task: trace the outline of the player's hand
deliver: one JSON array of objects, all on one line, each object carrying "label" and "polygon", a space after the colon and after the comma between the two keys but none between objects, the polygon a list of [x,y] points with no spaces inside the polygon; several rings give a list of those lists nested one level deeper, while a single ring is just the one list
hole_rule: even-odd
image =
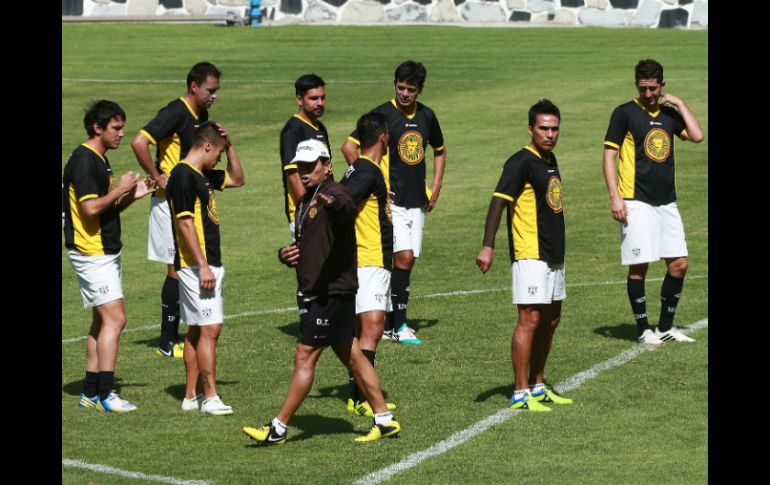
[{"label": "player's hand", "polygon": [[282,262],[288,266],[292,267],[297,265],[299,258],[299,248],[295,245],[292,245],[281,248],[279,252],[281,262]]},{"label": "player's hand", "polygon": [[681,100],[677,97],[667,93],[662,95],[659,99],[658,103],[663,106],[667,106],[672,104],[677,106],[678,107],[681,102]]},{"label": "player's hand", "polygon": [[168,175],[162,173],[155,181],[157,187],[165,190],[167,185],[168,177]]},{"label": "player's hand", "polygon": [[440,187],[436,188],[432,188],[431,190],[432,194],[428,204],[426,208],[426,212],[431,212],[435,206],[437,201],[439,197],[440,189],[441,191]]},{"label": "player's hand", "polygon": [[624,224],[627,224],[627,207],[625,201],[621,198],[613,198],[611,205],[611,212],[612,216],[615,220]]},{"label": "player's hand", "polygon": [[129,171],[121,176],[118,182],[117,186],[121,191],[121,193],[129,192],[133,190],[137,184],[139,180],[140,176],[137,172]]},{"label": "player's hand", "polygon": [[317,196],[317,200],[325,207],[329,207],[333,205],[336,199],[333,195],[329,194],[318,193]]},{"label": "player's hand", "polygon": [[388,190],[387,195],[387,202],[392,205],[395,204],[394,200],[395,192]]},{"label": "player's hand", "polygon": [[204,266],[200,266],[199,273],[200,289],[207,291],[213,291],[215,287],[216,279],[212,271],[208,265]]},{"label": "player's hand", "polygon": [[493,248],[488,246],[484,246],[478,255],[476,259],[476,263],[484,275],[488,270],[489,270],[492,264],[493,260]]},{"label": "player's hand", "polygon": [[154,191],[156,186],[150,175],[148,175],[142,182],[137,183],[133,195],[135,201],[141,198]]},{"label": "player's hand", "polygon": [[229,149],[232,145],[232,142],[230,138],[229,134],[226,130],[221,124],[217,123],[216,126],[218,130],[220,135],[225,138],[225,150]]}]

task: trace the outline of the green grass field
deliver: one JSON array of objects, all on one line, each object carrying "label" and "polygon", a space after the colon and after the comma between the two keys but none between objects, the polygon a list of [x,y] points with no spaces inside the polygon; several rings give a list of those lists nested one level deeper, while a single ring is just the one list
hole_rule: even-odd
[{"label": "green grass field", "polygon": [[[619,264],[618,229],[611,217],[601,168],[602,142],[612,108],[634,97],[633,67],[639,59],[652,57],[664,64],[668,91],[685,99],[702,124],[707,138],[700,144],[677,142],[678,202],[688,237],[690,268],[675,323],[682,326],[708,318],[708,31],[617,29],[519,29],[436,27],[332,27],[230,28],[196,25],[62,25],[62,170],[72,150],[85,139],[82,110],[90,99],[116,100],[128,113],[126,136],[120,149],[107,153],[116,174],[139,169],[128,143],[167,101],[184,94],[186,72],[197,61],[211,60],[223,71],[222,88],[209,116],[228,127],[245,168],[247,185],[218,195],[225,277],[225,314],[238,315],[225,321],[219,348],[218,378],[221,395],[236,411],[232,417],[211,417],[179,410],[184,390],[184,364],[155,357],[164,266],[146,260],[147,199],[123,212],[123,284],[129,323],[122,337],[116,377],[120,393],[140,408],[130,415],[101,414],[77,409],[85,358],[84,336],[90,323],[62,242],[62,457],[126,471],[220,484],[277,483],[349,483],[428,448],[505,407],[513,386],[509,340],[515,323],[504,227],[498,232],[496,262],[484,277],[475,265],[489,200],[505,160],[527,142],[527,110],[538,98],[549,97],[562,109],[561,136],[556,150],[563,180],[566,223],[568,295],[547,368],[546,378],[553,385],[636,346],[635,329],[625,291],[625,269]],[[314,71],[327,81],[327,110],[323,120],[329,130],[336,168],[345,163],[338,149],[360,115],[391,97],[394,67],[409,57],[424,62],[429,74],[420,100],[437,112],[446,140],[448,159],[441,199],[426,223],[424,251],[412,274],[410,321],[427,344],[419,347],[381,343],[377,361],[384,389],[404,429],[400,439],[366,444],[353,443],[353,438],[369,429],[370,420],[350,417],[345,410],[347,374],[331,353],[321,359],[313,389],[292,423],[286,447],[251,448],[240,427],[262,424],[275,415],[286,393],[298,329],[296,312],[284,310],[294,304],[295,274],[276,262],[275,249],[289,242],[283,207],[278,155],[279,130],[296,108],[292,82],[301,74]],[[546,415],[518,415],[456,447],[391,477],[388,483],[503,483],[700,484],[708,481],[708,328],[694,332],[695,345],[667,344],[593,378],[568,394],[577,402]],[[132,484],[149,481],[63,466],[63,483]],[[651,267],[647,289],[652,324],[657,321],[663,262]]]}]

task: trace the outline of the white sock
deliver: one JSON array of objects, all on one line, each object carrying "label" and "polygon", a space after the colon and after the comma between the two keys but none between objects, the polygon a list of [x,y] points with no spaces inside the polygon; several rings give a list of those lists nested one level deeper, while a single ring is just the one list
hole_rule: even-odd
[{"label": "white sock", "polygon": [[393,414],[389,411],[382,413],[374,413],[374,420],[375,424],[386,425],[390,423],[393,419]]},{"label": "white sock", "polygon": [[543,392],[545,387],[544,383],[541,383],[530,386],[530,390],[532,394]]},{"label": "white sock", "polygon": [[280,421],[276,416],[272,421],[272,423],[271,423],[279,434],[282,435],[286,434],[287,428],[288,426]]},{"label": "white sock", "polygon": [[528,387],[527,389],[519,390],[514,390],[513,397],[514,400],[519,400],[524,399],[529,391]]}]

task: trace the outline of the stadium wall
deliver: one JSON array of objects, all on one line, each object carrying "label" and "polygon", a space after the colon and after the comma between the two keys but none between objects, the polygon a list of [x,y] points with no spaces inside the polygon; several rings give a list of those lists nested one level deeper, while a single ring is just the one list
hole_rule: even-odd
[{"label": "stadium wall", "polygon": [[516,26],[583,26],[661,28],[708,28],[708,0],[62,0],[62,21],[225,21],[232,24],[261,25],[280,25],[301,23],[320,24],[377,24],[382,23],[405,24],[413,23],[430,24],[485,24]]}]

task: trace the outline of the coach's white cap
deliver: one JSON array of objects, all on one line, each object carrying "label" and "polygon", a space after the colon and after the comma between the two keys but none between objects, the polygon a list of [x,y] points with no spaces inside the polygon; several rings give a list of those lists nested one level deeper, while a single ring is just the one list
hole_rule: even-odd
[{"label": "coach's white cap", "polygon": [[319,158],[323,158],[327,160],[331,158],[328,149],[324,143],[315,139],[309,139],[299,143],[297,147],[295,156],[291,163],[304,162],[316,162]]}]

